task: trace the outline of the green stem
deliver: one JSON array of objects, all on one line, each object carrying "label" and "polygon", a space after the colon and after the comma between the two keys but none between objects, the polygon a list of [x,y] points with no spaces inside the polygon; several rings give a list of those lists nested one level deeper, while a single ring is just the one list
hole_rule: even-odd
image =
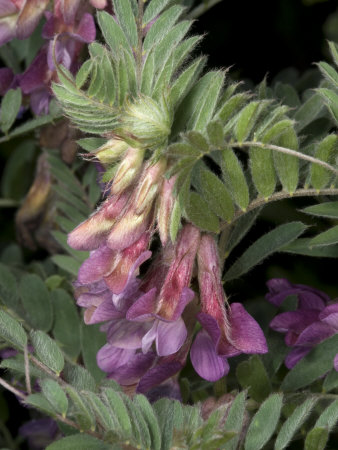
[{"label": "green stem", "polygon": [[221,2],[223,0],[211,0],[207,1],[203,0],[201,4],[196,7],[188,14],[188,18],[191,19],[195,19],[201,16],[202,15],[214,6]]},{"label": "green stem", "polygon": [[336,175],[338,175],[338,169],[327,163],[321,160],[294,150],[287,148],[271,144],[266,144],[261,142],[253,141],[248,141],[246,142],[241,142],[229,143],[229,146],[238,148],[240,149],[246,147],[258,147],[264,149],[268,149],[296,157],[321,166],[326,169],[332,172]]},{"label": "green stem", "polygon": [[[308,197],[327,196],[331,196],[333,195],[338,196],[338,189],[331,189],[326,189],[319,190],[313,189],[299,189],[295,191],[292,195],[284,191],[277,192],[270,196],[267,200],[263,198],[258,198],[254,200],[250,203],[245,211],[240,210],[236,212],[232,220],[231,225],[238,219],[245,214],[257,208],[259,208],[268,204],[275,201],[294,198],[297,197]],[[229,225],[229,223],[224,223],[221,228],[221,230],[225,230]]]}]

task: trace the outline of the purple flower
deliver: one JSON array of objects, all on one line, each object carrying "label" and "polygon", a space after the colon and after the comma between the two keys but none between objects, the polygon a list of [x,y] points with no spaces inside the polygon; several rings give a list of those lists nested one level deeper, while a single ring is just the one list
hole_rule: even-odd
[{"label": "purple flower", "polygon": [[27,439],[29,444],[29,448],[39,450],[43,450],[57,438],[60,433],[57,424],[53,419],[47,418],[41,418],[43,419],[32,420],[28,422],[21,426],[19,430],[19,434]]},{"label": "purple flower", "polygon": [[[270,302],[279,307],[287,297],[291,295],[296,295],[298,299],[297,309],[294,311],[284,312],[279,314],[271,321],[270,326],[274,330],[285,334],[285,344],[293,348],[287,356],[284,362],[289,369],[293,367],[305,356],[310,352],[312,348],[324,340],[332,336],[338,332],[338,303],[332,303],[329,297],[324,293],[314,288],[308,286],[297,284],[293,284],[285,279],[272,279],[267,284],[270,292],[265,296]],[[338,369],[338,353],[333,362],[336,370]]]},{"label": "purple flower", "polygon": [[264,334],[255,320],[247,313],[242,304],[233,302],[226,311],[225,304],[225,296],[222,285],[218,252],[216,244],[211,235],[203,235],[201,241],[198,252],[198,277],[202,310],[197,317],[203,328],[197,335],[191,349],[191,361],[197,373],[202,377],[210,381],[215,381],[228,373],[229,369],[227,358],[241,354],[264,353],[268,351]]}]

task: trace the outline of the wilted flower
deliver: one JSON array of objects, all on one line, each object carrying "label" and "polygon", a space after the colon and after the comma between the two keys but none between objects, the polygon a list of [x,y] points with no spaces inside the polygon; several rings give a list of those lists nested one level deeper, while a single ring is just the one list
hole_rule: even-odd
[{"label": "wilted flower", "polygon": [[[286,333],[285,340],[286,345],[292,347],[291,352],[286,356],[285,363],[289,369],[293,367],[304,357],[311,351],[311,349],[322,341],[334,335],[338,332],[338,303],[332,303],[331,299],[323,292],[309,286],[298,284],[293,284],[285,279],[272,279],[267,284],[269,292],[265,297],[276,306],[280,306],[287,297],[291,295],[297,296],[298,302],[297,309],[294,311],[284,312],[277,315],[270,323],[270,327],[276,331]],[[338,353],[333,362],[336,371],[338,371]]]}]

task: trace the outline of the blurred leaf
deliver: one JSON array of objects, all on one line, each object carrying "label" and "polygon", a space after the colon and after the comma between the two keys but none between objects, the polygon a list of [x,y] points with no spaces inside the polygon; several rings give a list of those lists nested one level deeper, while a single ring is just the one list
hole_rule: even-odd
[{"label": "blurred leaf", "polygon": [[77,434],[65,437],[54,442],[46,447],[46,450],[80,450],[78,449],[85,450],[112,450],[112,446],[94,437],[87,434]]},{"label": "blurred leaf", "polygon": [[100,325],[87,325],[82,322],[81,329],[81,344],[82,354],[85,366],[94,378],[97,383],[106,375],[102,370],[100,370],[97,364],[96,357],[98,351],[106,342],[106,338],[105,334],[100,331]]},{"label": "blurred leaf", "polygon": [[338,258],[338,246],[334,245],[319,247],[310,247],[311,238],[300,238],[287,245],[281,248],[281,251],[293,254],[298,254],[307,256],[318,257],[329,257]]},{"label": "blurred leaf", "polygon": [[20,88],[15,89],[11,89],[7,91],[3,98],[1,103],[0,126],[3,132],[3,133],[7,133],[15,121],[19,111],[21,105],[22,99],[22,93]]},{"label": "blurred leaf", "polygon": [[60,343],[62,348],[66,354],[75,359],[79,355],[81,347],[80,340],[80,319],[74,301],[67,292],[62,289],[56,289],[51,293],[51,297],[54,310],[54,315],[55,317],[52,332],[55,339]]},{"label": "blurred leaf", "polygon": [[71,385],[75,388],[80,391],[84,390],[91,391],[96,391],[96,385],[95,381],[93,377],[88,370],[83,367],[79,365],[74,365],[67,363],[65,366],[63,373],[64,379]]},{"label": "blurred leaf", "polygon": [[35,393],[28,396],[25,401],[28,405],[32,406],[51,416],[55,416],[56,412],[52,405],[49,402],[41,393]]},{"label": "blurred leaf", "polygon": [[77,423],[78,423],[82,430],[91,429],[95,429],[95,418],[89,406],[85,401],[82,395],[79,394],[76,389],[70,386],[66,386],[66,391],[73,404],[73,414]]},{"label": "blurred leaf", "polygon": [[331,369],[325,378],[323,385],[323,391],[325,392],[329,392],[332,390],[337,388],[338,386],[338,373],[335,369]]},{"label": "blurred leaf", "polygon": [[130,437],[132,430],[132,426],[129,414],[123,399],[126,394],[118,392],[110,388],[105,388],[103,391],[103,395],[105,399],[108,406],[110,407],[111,413],[113,415],[121,430],[121,434],[125,439]]},{"label": "blurred leaf", "polygon": [[308,386],[317,379],[326,374],[332,367],[334,358],[337,352],[338,339],[338,335],[336,335],[318,344],[300,361],[289,371],[283,381],[281,388],[285,391],[293,391]]},{"label": "blurred leaf", "polygon": [[335,400],[323,411],[317,420],[314,427],[315,428],[323,427],[324,428],[329,432],[331,432],[335,426],[338,420],[338,400]]},{"label": "blurred leaf", "polygon": [[280,225],[260,238],[249,247],[236,261],[225,274],[224,281],[228,281],[232,279],[237,278],[246,273],[256,265],[261,262],[267,257],[281,248],[295,239],[306,230],[307,226],[300,222],[291,222],[289,223]]},{"label": "blurred leaf", "polygon": [[[318,146],[316,150],[315,157],[321,160],[330,164],[334,164],[334,160],[337,152],[338,146],[338,139],[336,135],[329,135],[321,141]],[[318,190],[322,189],[327,186],[332,178],[332,173],[323,167],[317,164],[313,164],[310,166],[311,170],[311,183],[314,188]]]},{"label": "blurred leaf", "polygon": [[325,246],[329,245],[336,244],[338,243],[338,225],[337,225],[319,234],[310,240],[310,244],[309,242],[310,247]]},{"label": "blurred leaf", "polygon": [[0,263],[0,297],[1,301],[5,304],[7,308],[16,310],[18,309],[19,301],[18,295],[17,282],[14,276],[8,268],[4,264]]},{"label": "blurred leaf", "polygon": [[331,201],[333,202],[329,202],[321,203],[304,208],[301,210],[304,214],[305,213],[317,216],[325,217],[329,218],[338,219],[338,202]]},{"label": "blurred leaf", "polygon": [[249,395],[256,401],[261,402],[271,393],[271,384],[268,375],[264,366],[259,356],[255,355],[246,360],[239,364],[236,369],[236,376],[239,382],[243,389],[248,388]]},{"label": "blurred leaf", "polygon": [[53,314],[52,306],[49,292],[44,282],[37,275],[31,274],[26,274],[20,279],[19,288],[19,292],[21,300],[25,310],[27,321],[31,326],[33,328],[48,332],[52,326]]},{"label": "blurred leaf", "polygon": [[243,426],[244,420],[246,401],[247,391],[243,391],[238,394],[231,405],[230,409],[225,422],[224,431],[234,431],[238,434],[231,441],[227,443],[226,447],[221,447],[227,450],[235,450],[237,449],[241,431]]},{"label": "blurred leaf", "polygon": [[42,331],[38,330],[39,331],[31,331],[30,335],[31,339],[34,349],[35,353],[40,361],[57,374],[59,374],[63,370],[64,364],[64,358],[62,353],[60,349],[55,342],[47,334]]},{"label": "blurred leaf", "polygon": [[58,266],[75,277],[77,276],[81,263],[73,258],[74,257],[63,255],[55,255],[50,259]]},{"label": "blurred leaf", "polygon": [[326,444],[328,439],[328,431],[324,428],[313,428],[307,435],[305,441],[304,450],[323,450],[326,448]]},{"label": "blurred leaf", "polygon": [[108,408],[96,394],[90,391],[83,391],[82,393],[90,405],[91,405],[92,409],[97,417],[98,421],[105,431],[111,430],[115,430],[115,425],[112,417],[109,412]]}]

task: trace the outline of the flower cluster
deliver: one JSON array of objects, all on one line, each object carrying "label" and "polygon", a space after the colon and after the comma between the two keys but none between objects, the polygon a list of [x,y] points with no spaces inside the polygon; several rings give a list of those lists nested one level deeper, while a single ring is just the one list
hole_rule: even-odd
[{"label": "flower cluster", "polygon": [[[46,41],[28,68],[21,74],[14,75],[11,69],[7,68],[0,69],[0,95],[4,95],[8,89],[20,87],[24,94],[29,95],[31,108],[35,114],[39,115],[48,113],[50,100],[52,99],[51,85],[52,81],[57,81],[57,75],[53,59],[54,53],[57,63],[61,64],[73,73],[77,71],[79,64],[79,57],[84,45],[94,41],[96,34],[95,22],[92,15],[88,12],[87,4],[81,0],[54,0],[52,10],[48,9],[50,0],[1,0],[0,5],[0,45],[4,44],[14,38],[24,39],[30,36],[44,14],[46,20],[42,32],[42,36]],[[107,0],[92,0],[91,3],[94,7],[103,8],[107,6]],[[57,34],[58,38],[54,47],[54,38]]]},{"label": "flower cluster", "polygon": [[[98,351],[97,360],[99,367],[122,385],[137,385],[138,392],[145,392],[172,376],[183,368],[193,339],[194,329],[197,318],[203,327],[196,337],[191,350],[191,361],[197,372],[206,380],[217,380],[229,371],[227,358],[242,353],[265,353],[267,349],[264,336],[258,325],[241,304],[235,303],[226,310],[216,243],[212,235],[202,234],[193,224],[185,223],[179,233],[176,242],[172,243],[168,237],[169,222],[174,203],[173,192],[175,179],[165,179],[166,162],[162,158],[155,163],[143,162],[144,151],[120,142],[111,141],[96,153],[106,152],[110,144],[114,155],[117,150],[122,159],[110,187],[110,194],[97,211],[69,234],[68,242],[71,247],[78,250],[90,250],[90,257],[80,266],[75,292],[78,305],[85,308],[84,319],[87,324],[104,323],[101,328],[107,335],[107,344]],[[158,229],[162,246],[152,260],[146,272],[140,277],[140,266],[153,255],[149,249],[153,235]],[[190,287],[197,267],[200,292],[200,306],[194,291]]]},{"label": "flower cluster", "polygon": [[[317,289],[304,285],[291,283],[285,279],[272,279],[267,283],[269,290],[266,299],[279,308],[287,297],[292,295],[297,296],[298,302],[297,309],[293,311],[285,312],[279,314],[270,322],[270,327],[276,331],[286,333],[285,338],[286,345],[293,348],[285,359],[285,365],[290,369],[295,366],[298,362],[310,352],[313,347],[317,345],[322,341],[334,335],[338,332],[338,303],[332,302],[329,296]],[[338,372],[338,352],[333,362],[334,367]]]}]

